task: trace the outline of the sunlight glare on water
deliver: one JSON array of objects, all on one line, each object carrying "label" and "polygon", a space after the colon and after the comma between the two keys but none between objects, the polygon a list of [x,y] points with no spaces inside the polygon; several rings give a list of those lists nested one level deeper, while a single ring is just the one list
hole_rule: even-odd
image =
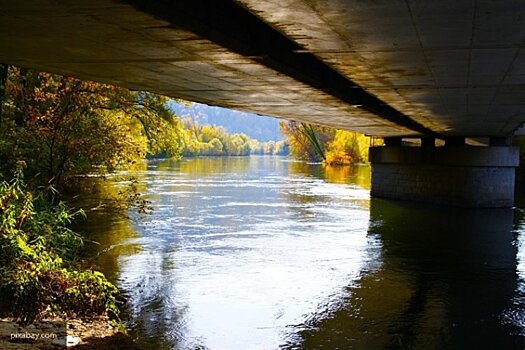
[{"label": "sunlight glare on water", "polygon": [[358,276],[369,255],[366,235],[369,217],[367,207],[368,191],[354,185],[327,183],[320,179],[306,175],[289,173],[288,165],[283,166],[279,158],[273,158],[271,171],[259,168],[266,159],[252,157],[247,171],[231,172],[211,172],[196,179],[191,172],[180,172],[175,162],[160,170],[157,163],[150,164],[147,171],[137,174],[147,185],[147,193],[155,209],[153,214],[137,222],[136,228],[140,235],[127,243],[142,246],[140,253],[121,257],[119,263],[119,285],[130,295],[130,309],[133,318],[140,321],[145,333],[162,331],[166,336],[167,344],[183,349],[191,349],[198,345],[213,349],[275,349],[287,338],[288,326],[302,323],[306,315],[313,313],[345,291],[344,287]]}]

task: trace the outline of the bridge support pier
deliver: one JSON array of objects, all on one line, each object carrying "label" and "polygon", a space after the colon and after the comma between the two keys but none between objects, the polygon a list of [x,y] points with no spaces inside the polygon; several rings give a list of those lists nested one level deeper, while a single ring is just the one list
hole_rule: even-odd
[{"label": "bridge support pier", "polygon": [[460,146],[458,142],[458,146],[432,147],[411,147],[393,146],[371,147],[369,157],[372,167],[372,177],[371,196],[465,207],[510,207],[514,205],[514,191],[515,169],[519,164],[519,154],[516,148],[505,146],[478,147]]}]

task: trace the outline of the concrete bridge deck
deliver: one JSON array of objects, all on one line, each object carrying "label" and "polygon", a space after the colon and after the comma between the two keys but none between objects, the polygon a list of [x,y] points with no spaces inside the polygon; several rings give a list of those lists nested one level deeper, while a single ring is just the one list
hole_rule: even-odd
[{"label": "concrete bridge deck", "polygon": [[0,0],[0,62],[18,65],[151,91],[175,97],[267,115],[293,119],[353,130],[376,136],[406,136],[423,134],[437,136],[507,136],[525,122],[525,50],[525,3],[520,1],[384,0],[369,2],[354,0],[267,0],[213,0],[132,0],[126,1],[104,0]]}]

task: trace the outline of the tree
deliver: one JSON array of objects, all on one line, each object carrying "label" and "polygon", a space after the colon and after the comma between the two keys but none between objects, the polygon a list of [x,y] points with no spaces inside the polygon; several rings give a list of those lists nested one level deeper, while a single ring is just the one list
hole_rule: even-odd
[{"label": "tree", "polygon": [[117,288],[107,281],[102,273],[88,269],[79,269],[79,262],[75,259],[83,242],[80,236],[68,228],[73,218],[82,212],[70,213],[63,202],[55,206],[50,206],[43,193],[34,193],[27,190],[22,171],[26,164],[20,161],[17,165],[14,180],[0,182],[0,309],[28,324],[39,317],[62,315],[60,316],[88,317],[103,314],[109,311],[114,314],[118,313],[116,302]]},{"label": "tree", "polygon": [[5,96],[5,91],[7,80],[8,69],[8,65],[6,64],[0,63],[0,122],[2,118],[2,114],[4,100]]},{"label": "tree", "polygon": [[12,163],[19,159],[25,160],[28,165],[28,174],[41,178],[43,182],[61,187],[73,176],[93,171],[110,170],[132,164],[146,155],[164,152],[171,156],[179,156],[183,147],[181,132],[182,128],[176,116],[167,109],[166,105],[167,98],[146,92],[136,92],[106,84],[83,81],[73,78],[14,67],[9,67],[6,85],[6,99],[0,133],[0,161],[4,170],[14,167]]},{"label": "tree", "polygon": [[248,141],[248,145],[250,149],[250,154],[263,154],[263,144],[262,144],[257,140],[256,140],[253,139]]},{"label": "tree", "polygon": [[121,101],[121,104],[128,115],[139,120],[142,125],[144,134],[148,137],[148,153],[152,155],[164,153],[169,157],[177,157],[181,156],[184,146],[183,126],[177,116],[167,107],[168,97],[146,92],[131,92],[131,95]]},{"label": "tree", "polygon": [[344,165],[367,161],[368,153],[368,147],[370,139],[364,135],[349,131],[317,126],[291,121],[289,122],[281,122],[281,132],[286,136],[291,154],[298,159],[313,161],[322,161],[326,164],[333,165]]},{"label": "tree", "polygon": [[369,138],[361,134],[344,130],[336,130],[335,133],[334,139],[328,143],[327,148],[328,150],[326,154],[326,163],[332,165],[343,165],[361,162],[366,162],[368,157]]},{"label": "tree", "polygon": [[284,140],[282,140],[275,143],[274,155],[288,155],[289,153],[289,146],[288,141]]},{"label": "tree", "polygon": [[270,155],[274,154],[275,147],[275,143],[272,141],[268,141],[270,142],[266,142],[263,146],[263,153],[266,154]]},{"label": "tree", "polygon": [[214,138],[209,142],[210,148],[210,154],[215,156],[222,155],[223,153],[223,145],[219,139],[218,138]]},{"label": "tree", "polygon": [[325,161],[325,147],[328,142],[334,138],[334,129],[332,129],[325,127],[316,126],[309,124],[292,121],[287,122],[281,122],[280,125],[281,132],[286,136],[289,143],[290,152],[295,158],[312,161]]}]

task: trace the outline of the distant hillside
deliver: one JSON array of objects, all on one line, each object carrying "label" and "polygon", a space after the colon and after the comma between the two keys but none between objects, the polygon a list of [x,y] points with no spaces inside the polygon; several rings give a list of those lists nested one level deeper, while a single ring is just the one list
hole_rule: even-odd
[{"label": "distant hillside", "polygon": [[284,138],[279,129],[279,120],[275,118],[259,116],[254,114],[243,112],[235,111],[224,108],[208,106],[203,104],[193,103],[188,106],[172,101],[169,102],[170,107],[180,118],[189,116],[200,125],[208,124],[211,125],[223,126],[229,133],[243,133],[254,139],[258,140],[262,142],[283,140]]}]

